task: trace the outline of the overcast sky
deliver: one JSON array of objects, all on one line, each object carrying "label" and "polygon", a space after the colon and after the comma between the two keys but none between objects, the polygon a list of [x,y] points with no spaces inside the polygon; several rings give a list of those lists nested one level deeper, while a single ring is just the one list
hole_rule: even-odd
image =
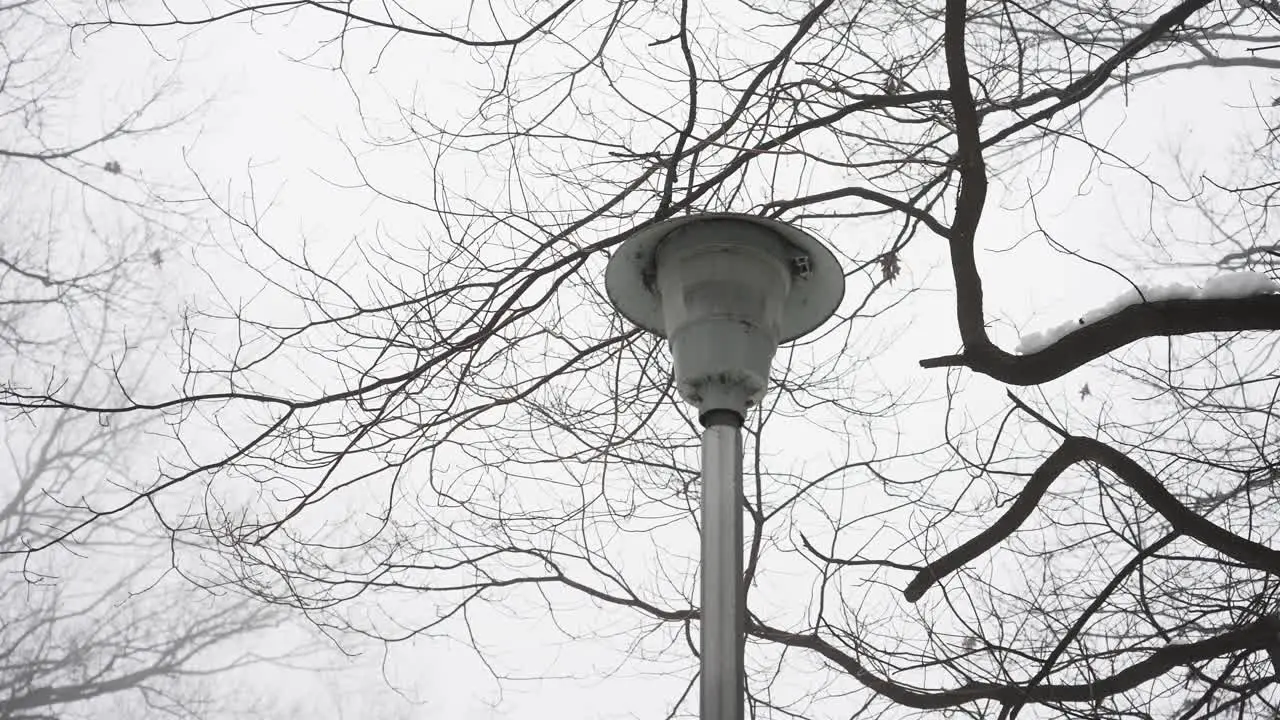
[{"label": "overcast sky", "polygon": [[[264,229],[283,249],[299,251],[304,239],[316,257],[358,265],[360,258],[343,253],[351,239],[385,227],[403,231],[416,221],[413,215],[334,184],[355,181],[351,160],[340,139],[362,154],[367,135],[394,136],[402,129],[392,101],[410,103],[442,124],[454,121],[452,106],[467,104],[468,55],[428,40],[398,39],[372,69],[381,44],[374,33],[348,37],[350,81],[318,61],[301,61],[332,28],[331,21],[304,14],[289,21],[227,22],[187,34],[110,29],[93,35],[76,48],[90,89],[76,101],[91,109],[76,118],[91,127],[98,108],[129,102],[125,78],[173,75],[181,86],[166,109],[181,110],[209,100],[188,123],[160,136],[141,138],[122,163],[189,188],[197,180],[226,203],[241,204],[251,190],[259,206],[272,205]],[[337,676],[277,671],[247,674],[244,681],[288,695],[311,708],[329,693],[350,717],[364,717],[366,697],[377,707],[400,708],[413,718],[661,717],[692,673],[691,665],[641,664],[617,671],[619,644],[604,640],[569,645],[535,621],[489,611],[476,619],[487,644],[530,679],[507,683],[501,696],[487,667],[455,640],[426,637],[386,649],[346,640],[365,653]],[[1197,218],[1166,216],[1143,186],[1073,144],[1065,144],[1026,177],[995,178],[983,226],[982,263],[994,340],[1012,350],[1021,333],[1052,326],[1106,303],[1129,286],[1109,269],[1056,251],[1032,231],[1036,220],[1053,236],[1097,259],[1114,261],[1136,281],[1201,283],[1213,275],[1211,268],[1147,269],[1129,239],[1150,224],[1160,233],[1204,232]],[[1104,97],[1087,115],[1086,134],[1111,141],[1167,176],[1175,149],[1190,177],[1206,170],[1226,170],[1238,158],[1237,130],[1260,122],[1250,105],[1270,91],[1264,73],[1184,73]],[[953,352],[958,342],[944,246],[917,243],[903,259],[906,288],[923,283],[924,292],[896,315],[907,329],[880,353],[866,374],[888,387],[912,386],[936,397],[946,378],[915,366],[920,358]],[[209,275],[176,261],[162,270],[174,276],[172,304],[206,301],[216,288],[232,303],[257,296],[259,284],[216,249],[228,228],[213,222],[213,236],[178,239],[187,262],[200,265]],[[408,194],[425,191],[424,158],[412,146],[368,155],[381,183]],[[816,442],[798,426],[770,442],[810,458],[842,457],[848,448]],[[976,376],[965,381],[973,414],[1003,405],[1003,388]],[[1087,367],[1043,389],[1049,395],[1074,391],[1095,377]],[[454,156],[453,173],[481,185],[488,169]],[[759,594],[761,605],[784,607],[793,599],[782,581]],[[845,223],[846,234],[824,238],[838,249],[860,243],[856,228]],[[424,703],[419,707],[404,703],[387,684]],[[582,604],[583,621],[608,616]],[[928,442],[908,428],[905,444]],[[674,552],[687,560],[696,550],[695,543]],[[926,431],[936,431],[936,414],[930,414]]]}]

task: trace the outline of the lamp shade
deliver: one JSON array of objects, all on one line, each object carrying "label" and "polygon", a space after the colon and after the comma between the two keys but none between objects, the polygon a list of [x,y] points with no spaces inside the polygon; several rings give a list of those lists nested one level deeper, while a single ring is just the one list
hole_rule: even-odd
[{"label": "lamp shade", "polygon": [[705,214],[678,218],[642,229],[622,244],[606,269],[606,289],[613,305],[630,321],[667,339],[673,354],[678,391],[704,415],[711,410],[730,410],[740,414],[763,398],[773,357],[780,342],[792,341],[817,328],[834,313],[844,295],[844,276],[838,261],[820,241],[792,226],[748,214]]}]

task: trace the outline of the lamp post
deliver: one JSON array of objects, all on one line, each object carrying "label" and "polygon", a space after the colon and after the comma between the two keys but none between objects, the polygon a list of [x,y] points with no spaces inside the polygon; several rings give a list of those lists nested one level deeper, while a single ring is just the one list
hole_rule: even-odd
[{"label": "lamp post", "polygon": [[744,708],[745,589],[743,582],[743,536],[742,425],[746,411],[765,396],[771,362],[779,344],[793,340],[817,328],[835,312],[844,295],[844,277],[839,262],[819,240],[785,223],[749,215],[717,213],[681,217],[646,227],[625,241],[606,269],[606,292],[618,312],[636,325],[667,339],[674,359],[677,388],[682,398],[697,408],[703,429],[702,442],[700,682],[700,720],[742,720]]}]

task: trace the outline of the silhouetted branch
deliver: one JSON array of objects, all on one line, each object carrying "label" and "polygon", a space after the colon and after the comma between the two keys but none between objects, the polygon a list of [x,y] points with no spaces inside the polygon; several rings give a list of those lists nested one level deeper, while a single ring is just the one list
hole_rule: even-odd
[{"label": "silhouetted branch", "polygon": [[924,368],[965,367],[1003,382],[1015,385],[1035,385],[1051,381],[1111,352],[1143,338],[1190,335],[1196,333],[1280,330],[1280,295],[1257,295],[1249,297],[1225,299],[1174,299],[1131,305],[1107,317],[1067,334],[1042,350],[1026,355],[1014,355],[1003,351],[989,343],[977,343],[960,354],[927,359],[919,363]]},{"label": "silhouetted branch", "polygon": [[1069,467],[1080,462],[1093,462],[1109,470],[1133,489],[1179,533],[1190,537],[1246,566],[1280,577],[1280,552],[1218,526],[1185,506],[1154,476],[1120,451],[1092,438],[1069,436],[1037,469],[1009,509],[989,528],[939,559],[928,564],[911,582],[903,592],[907,600],[915,602],[937,581],[988,551],[1015,532],[1036,507],[1051,483]]},{"label": "silhouetted branch", "polygon": [[785,632],[759,623],[753,623],[749,630],[752,635],[790,646],[812,650],[843,669],[865,686],[905,707],[929,710],[937,710],[989,700],[1008,706],[1019,704],[1090,702],[1128,691],[1160,676],[1175,668],[1230,655],[1265,650],[1272,642],[1270,620],[1260,620],[1198,641],[1138,649],[1145,657],[1112,674],[1102,676],[1090,682],[1059,684],[1023,684],[972,683],[951,689],[938,691],[921,691],[879,676],[871,671],[855,658],[815,635]]}]

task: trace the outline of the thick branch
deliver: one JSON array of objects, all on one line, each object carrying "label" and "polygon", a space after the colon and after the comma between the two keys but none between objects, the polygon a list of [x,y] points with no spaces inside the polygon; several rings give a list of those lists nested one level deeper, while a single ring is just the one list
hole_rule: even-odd
[{"label": "thick branch", "polygon": [[1078,454],[1068,443],[1063,443],[1032,475],[1026,486],[1006,512],[987,529],[965,542],[959,547],[921,569],[904,591],[905,599],[913,603],[919,600],[932,585],[947,575],[959,569],[991,549],[1015,532],[1034,510],[1042,497],[1054,480],[1079,459]]},{"label": "thick branch", "polygon": [[921,368],[966,367],[1005,383],[1016,385],[1035,385],[1059,378],[1091,361],[1142,338],[1185,335],[1206,332],[1234,332],[1252,330],[1280,330],[1280,294],[1228,299],[1178,299],[1133,305],[1066,335],[1041,351],[1026,355],[1012,355],[987,342],[972,345],[966,341],[966,350],[960,354],[927,359],[920,362]]},{"label": "thick branch", "polygon": [[987,193],[987,180],[979,128],[979,119],[970,84],[970,77],[965,52],[966,0],[948,0],[946,4],[944,46],[949,82],[949,97],[954,115],[957,145],[956,156],[961,180],[949,239],[950,257],[957,284],[957,316],[961,337],[966,348],[986,347],[991,345],[983,326],[983,309],[981,280],[976,265],[973,248]]},{"label": "thick branch", "polygon": [[1106,468],[1132,488],[1179,533],[1194,538],[1206,546],[1248,567],[1280,577],[1280,552],[1224,529],[1186,507],[1154,476],[1125,454],[1095,439],[1069,435],[1058,449],[1036,470],[1020,495],[1006,513],[989,528],[922,569],[903,592],[907,600],[914,603],[937,581],[993,548],[1016,530],[1036,506],[1050,484],[1069,467],[1077,462],[1091,461]]},{"label": "thick branch", "polygon": [[964,366],[1014,384],[1032,384],[1056,377],[1087,361],[1055,358],[1034,362],[1053,367],[1038,372],[1022,370],[1027,361],[999,350],[992,343],[985,329],[982,284],[975,257],[975,238],[985,201],[987,182],[982,150],[1028,126],[1048,119],[1065,108],[1077,104],[1097,92],[1116,69],[1183,23],[1195,12],[1209,4],[1208,0],[1186,0],[1164,14],[1126,43],[1095,70],[1068,88],[1054,104],[984,140],[980,137],[977,111],[971,88],[965,49],[966,4],[963,0],[950,0],[946,3],[944,44],[949,81],[949,97],[954,114],[957,146],[956,159],[961,181],[949,241],[950,258],[956,286],[956,305],[958,326],[965,351],[963,355],[922,361],[922,367]]}]

